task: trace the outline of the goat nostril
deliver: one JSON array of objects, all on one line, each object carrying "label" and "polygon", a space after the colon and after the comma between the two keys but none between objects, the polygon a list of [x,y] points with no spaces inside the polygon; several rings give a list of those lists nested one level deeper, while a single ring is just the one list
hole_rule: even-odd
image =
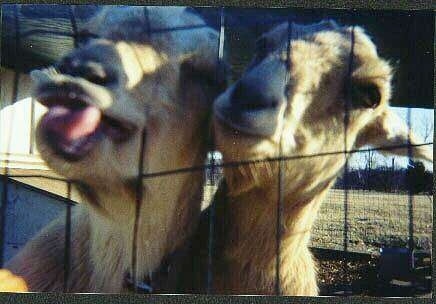
[{"label": "goat nostril", "polygon": [[268,91],[263,90],[254,86],[248,86],[240,82],[235,88],[232,94],[231,99],[231,103],[235,106],[241,110],[257,110],[277,108],[280,103],[280,97],[275,95]]},{"label": "goat nostril", "polygon": [[75,77],[81,77],[95,84],[103,86],[107,85],[111,83],[115,82],[116,78],[112,73],[108,73],[106,69],[104,69],[102,65],[92,62],[83,63],[76,59],[69,58],[67,57],[58,65],[58,69],[62,74],[66,74]]},{"label": "goat nostril", "polygon": [[242,111],[267,110],[277,109],[286,97],[285,91],[286,91],[285,83],[280,79],[276,79],[273,77],[267,81],[262,77],[257,74],[249,75],[242,78],[236,83],[230,97],[230,101],[234,107]]},{"label": "goat nostril", "polygon": [[84,78],[88,80],[88,81],[98,85],[105,85],[109,82],[109,78],[107,74],[105,73],[96,73],[93,71],[89,72],[84,75]]}]

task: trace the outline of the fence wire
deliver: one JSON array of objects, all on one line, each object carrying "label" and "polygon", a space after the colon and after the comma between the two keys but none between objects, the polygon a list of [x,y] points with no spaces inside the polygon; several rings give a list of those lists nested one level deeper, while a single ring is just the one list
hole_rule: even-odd
[{"label": "fence wire", "polygon": [[[283,202],[283,190],[286,186],[283,173],[285,163],[308,158],[316,158],[334,155],[343,156],[346,160],[341,186],[331,190],[320,211],[320,218],[315,224],[311,246],[346,251],[374,252],[381,246],[397,241],[402,246],[407,245],[409,249],[414,249],[416,244],[420,242],[420,237],[428,237],[432,227],[424,226],[432,219],[428,210],[428,196],[416,195],[410,187],[407,192],[387,193],[382,194],[362,189],[355,190],[350,184],[351,174],[348,161],[348,155],[390,150],[407,147],[409,160],[412,156],[412,148],[434,144],[429,142],[413,146],[410,142],[406,145],[360,149],[348,149],[347,134],[349,122],[349,112],[352,101],[350,94],[344,101],[345,114],[344,119],[344,147],[335,151],[313,154],[283,156],[281,136],[280,141],[279,157],[231,162],[216,161],[214,153],[210,154],[213,159],[204,165],[157,172],[145,172],[144,153],[146,130],[142,132],[141,150],[138,160],[138,174],[136,192],[136,204],[133,234],[131,267],[133,284],[137,293],[138,279],[137,273],[138,253],[137,243],[140,208],[144,197],[143,186],[148,179],[197,171],[212,172],[212,182],[206,179],[206,185],[216,186],[219,180],[216,176],[217,169],[221,173],[223,169],[267,162],[278,163],[277,189],[276,254],[276,294],[282,294],[280,278]],[[68,292],[72,263],[72,241],[71,237],[72,221],[72,185],[78,181],[38,174],[10,174],[7,159],[2,176],[2,190],[0,214],[1,220],[0,243],[3,249],[0,253],[0,264],[4,265],[4,257],[6,213],[9,195],[8,190],[11,179],[19,179],[38,178],[65,182],[67,186],[65,219],[64,292]],[[14,26],[16,58],[19,58],[21,38],[36,35],[53,35],[73,38],[73,47],[78,48],[83,38],[98,37],[93,33],[79,30],[78,21],[75,15],[75,6],[69,5],[68,10],[71,32],[51,30],[29,30],[21,32],[19,19],[21,6],[16,4],[13,8],[15,21]],[[280,16],[266,21],[255,20],[249,26],[257,31],[268,22],[271,26],[285,21],[288,25],[287,54],[287,71],[284,83],[289,81],[290,53],[290,41],[296,38],[292,18],[285,16]],[[220,8],[218,16],[219,36],[217,60],[221,61],[225,56],[224,52],[229,34],[225,8]],[[208,264],[207,283],[207,294],[212,291],[214,266],[212,257],[215,214],[212,206],[209,222]],[[147,35],[150,40],[153,35],[170,31],[181,31],[204,27],[204,25],[170,28],[152,28],[149,22],[148,10],[144,7],[144,15],[147,25]],[[348,86],[352,86],[351,78],[354,56],[355,33],[353,25],[350,35],[351,48],[348,65]],[[20,61],[16,59],[12,93],[12,105],[17,101],[20,71]],[[32,98],[31,115],[31,130],[35,123],[35,106]],[[394,216],[408,216],[408,225],[401,222],[396,222]],[[30,155],[34,153],[33,131],[31,131]],[[411,129],[411,111],[409,107],[407,118],[409,129]],[[407,230],[407,244],[402,240]],[[213,144],[209,146],[209,151],[216,151]],[[423,217],[427,219],[422,222],[415,220]],[[17,118],[12,116],[10,124]],[[350,20],[353,20],[354,14],[350,14]],[[1,136],[10,136],[2,132]],[[348,270],[345,262],[344,271]]]},{"label": "fence wire", "polygon": [[[284,211],[284,193],[283,189],[284,185],[284,165],[283,161],[279,161],[278,167],[277,192],[277,211],[276,215],[277,219],[276,224],[276,263],[275,267],[276,275],[276,282],[275,287],[277,296],[282,294],[281,285],[280,267],[281,263],[281,246],[283,231],[283,220],[282,216]],[[291,62],[290,55],[290,42],[293,37],[294,39],[293,30],[293,22],[288,19],[287,24],[286,62],[286,70],[285,79],[283,79],[283,83],[285,88],[286,88],[290,78],[290,66]],[[279,157],[283,157],[283,130],[284,126],[283,125],[280,131],[279,144]],[[285,95],[286,99],[289,100],[289,90],[286,90]],[[285,109],[285,113],[288,106],[286,102]]]}]

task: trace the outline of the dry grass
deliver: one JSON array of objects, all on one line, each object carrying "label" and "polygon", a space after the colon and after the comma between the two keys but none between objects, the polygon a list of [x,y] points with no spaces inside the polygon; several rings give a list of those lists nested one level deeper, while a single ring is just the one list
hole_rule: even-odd
[{"label": "dry grass", "polygon": [[[388,193],[383,193],[371,191],[353,190],[348,192],[348,249],[352,251],[365,252],[376,252],[381,245],[398,245],[403,246],[407,244],[409,232],[409,198],[408,194]],[[342,250],[344,241],[344,205],[345,195],[343,190],[332,189],[322,206],[315,226],[312,241],[314,247],[338,249]],[[431,249],[433,202],[432,196],[426,195],[416,195],[411,197],[413,205],[413,234],[417,247],[425,249]]]},{"label": "dry grass", "polygon": [[[407,244],[409,233],[409,196],[405,194],[373,192],[375,191],[349,190],[348,195],[348,250],[358,252],[377,253],[381,245],[390,246],[398,245],[403,246]],[[322,206],[312,234],[312,246],[320,248],[344,250],[344,207],[345,195],[343,190],[331,189]],[[433,197],[428,195],[412,195],[413,205],[413,232],[415,241],[418,248],[431,249],[433,206]],[[216,190],[215,186],[206,186],[203,204],[203,208],[207,207]]]}]

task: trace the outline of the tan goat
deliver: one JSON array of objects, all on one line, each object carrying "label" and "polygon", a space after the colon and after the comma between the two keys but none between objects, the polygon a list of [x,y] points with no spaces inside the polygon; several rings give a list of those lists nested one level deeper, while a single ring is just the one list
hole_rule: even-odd
[{"label": "tan goat", "polygon": [[[42,157],[52,169],[71,180],[83,196],[84,203],[73,209],[71,239],[71,266],[67,292],[120,292],[128,289],[129,281],[126,276],[132,275],[133,236],[137,195],[138,175],[201,165],[205,157],[209,115],[213,100],[224,87],[223,70],[218,74],[218,33],[206,25],[200,17],[181,7],[114,7],[105,9],[85,26],[88,31],[99,36],[69,54],[53,69],[32,72],[35,83],[34,97],[49,109],[37,126],[37,145]],[[203,176],[200,172],[155,177],[143,180],[142,189],[143,194],[138,221],[137,248],[137,282],[150,280],[155,292],[172,290],[167,281],[155,286],[152,275],[164,261],[180,249],[195,227],[200,210]],[[32,240],[5,266],[14,273],[23,277],[31,291],[64,291],[65,222],[63,217],[51,224]],[[143,162],[143,173],[139,171],[141,157]],[[144,154],[140,154],[144,137]]]},{"label": "tan goat", "polygon": [[[223,168],[227,187],[221,188],[215,200],[214,233],[212,240],[207,237],[208,219],[200,226],[194,258],[202,262],[194,272],[195,291],[203,291],[200,282],[207,282],[207,268],[211,267],[212,292],[219,294],[275,294],[278,290],[281,294],[314,296],[318,294],[315,263],[308,247],[312,227],[321,203],[343,167],[348,156],[341,151],[355,149],[369,144],[376,147],[403,146],[384,152],[407,156],[408,128],[388,107],[391,91],[392,70],[389,64],[377,55],[376,47],[360,27],[340,27],[331,20],[306,26],[282,24],[258,39],[258,48],[252,63],[241,78],[215,101],[214,107],[216,147],[223,153],[224,162],[233,162],[290,156],[311,156],[283,161],[282,210],[279,243],[277,239],[279,161],[261,162]],[[412,147],[413,157],[432,161],[432,150],[427,146]],[[213,243],[212,260],[208,265],[208,242]],[[412,132],[409,143],[416,144],[421,143]],[[277,280],[277,261],[279,257],[279,280]],[[345,110],[348,101],[348,117]],[[344,122],[348,119],[346,131]]]}]

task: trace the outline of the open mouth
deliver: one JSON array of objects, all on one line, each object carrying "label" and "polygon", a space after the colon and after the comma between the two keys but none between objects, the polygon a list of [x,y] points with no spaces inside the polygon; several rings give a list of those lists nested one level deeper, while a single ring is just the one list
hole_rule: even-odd
[{"label": "open mouth", "polygon": [[88,154],[105,135],[110,138],[115,142],[123,142],[130,138],[136,128],[133,124],[116,119],[105,114],[97,107],[92,104],[88,95],[80,90],[57,88],[51,85],[39,87],[36,99],[42,104],[48,107],[48,111],[41,120],[40,124],[46,141],[55,152],[64,158],[71,161],[79,160]]}]

